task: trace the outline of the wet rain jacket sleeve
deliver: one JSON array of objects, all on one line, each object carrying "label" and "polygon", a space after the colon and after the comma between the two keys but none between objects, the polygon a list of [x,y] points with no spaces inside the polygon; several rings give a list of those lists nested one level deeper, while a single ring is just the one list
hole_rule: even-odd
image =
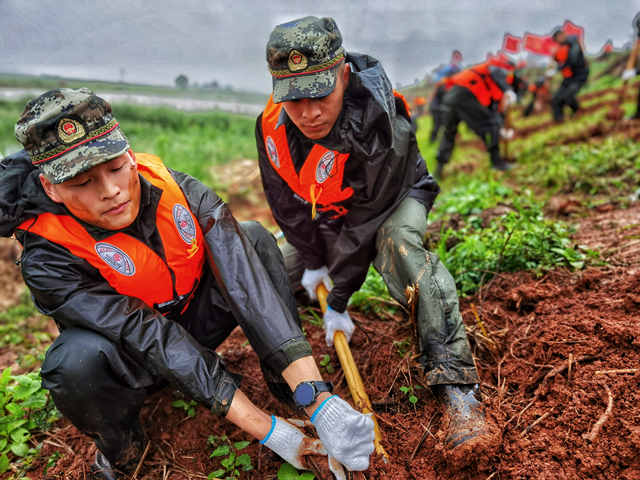
[{"label": "wet rain jacket sleeve", "polygon": [[258,255],[226,205],[217,195],[193,177],[177,172],[172,172],[186,196],[192,211],[198,220],[208,245],[207,249],[209,264],[227,303],[261,360],[272,366],[276,371],[280,372],[297,359],[311,355],[311,349],[303,334],[293,313],[287,307],[284,301],[278,294]]}]

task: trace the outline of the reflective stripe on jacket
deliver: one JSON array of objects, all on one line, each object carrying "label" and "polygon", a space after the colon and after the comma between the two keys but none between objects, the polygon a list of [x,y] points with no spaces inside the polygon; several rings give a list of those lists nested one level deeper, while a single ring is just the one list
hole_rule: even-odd
[{"label": "reflective stripe on jacket", "polygon": [[139,298],[148,305],[160,309],[166,304],[179,301],[193,292],[201,277],[204,263],[204,239],[198,223],[189,209],[187,201],[179,187],[159,158],[148,154],[137,154],[138,172],[162,191],[156,214],[156,222],[166,256],[164,260],[143,242],[129,235],[119,232],[97,242],[76,219],[69,215],[59,215],[51,213],[43,213],[22,223],[16,228],[35,233],[66,248],[73,254],[88,261],[115,290],[124,295]]}]

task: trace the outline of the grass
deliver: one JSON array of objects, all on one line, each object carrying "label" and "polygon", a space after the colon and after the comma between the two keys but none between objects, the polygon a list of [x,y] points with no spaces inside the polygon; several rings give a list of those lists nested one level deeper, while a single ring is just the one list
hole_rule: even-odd
[{"label": "grass", "polygon": [[[194,113],[177,111],[169,108],[125,105],[116,105],[114,112],[134,151],[156,154],[170,167],[182,171],[202,180],[206,185],[213,186],[213,180],[209,170],[212,165],[219,165],[240,159],[257,157],[254,132],[255,118],[215,111]],[[13,135],[14,126],[24,106],[25,101],[0,101],[0,153],[8,154],[22,148]]]}]

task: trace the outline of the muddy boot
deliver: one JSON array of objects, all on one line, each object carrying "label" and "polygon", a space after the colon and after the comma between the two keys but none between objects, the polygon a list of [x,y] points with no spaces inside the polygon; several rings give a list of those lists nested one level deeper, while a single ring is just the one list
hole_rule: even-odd
[{"label": "muddy boot", "polygon": [[439,385],[434,388],[435,394],[443,403],[446,409],[445,416],[446,435],[444,442],[447,448],[454,449],[469,444],[474,444],[480,439],[488,435],[489,431],[485,418],[482,402],[478,399],[480,395],[478,385]]},{"label": "muddy boot", "polygon": [[[135,469],[142,456],[148,440],[144,431],[137,417],[132,422],[128,431],[124,432],[117,443],[114,439],[108,443],[95,441],[98,448],[94,462],[91,468],[94,480],[111,480],[126,479]],[[106,454],[100,449],[104,449]]]},{"label": "muddy boot", "polygon": [[91,472],[93,480],[117,480],[117,476],[112,467],[110,463],[99,450],[96,453],[95,459],[93,464],[91,467]]},{"label": "muddy boot", "polygon": [[513,168],[513,165],[505,161],[505,160],[501,158],[497,160],[492,162],[491,167],[496,170],[503,171],[507,171]]}]

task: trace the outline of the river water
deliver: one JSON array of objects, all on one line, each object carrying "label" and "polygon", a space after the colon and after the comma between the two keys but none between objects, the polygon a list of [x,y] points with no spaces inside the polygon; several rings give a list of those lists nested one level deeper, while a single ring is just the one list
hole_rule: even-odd
[{"label": "river water", "polygon": [[[112,104],[123,103],[156,106],[165,106],[174,108],[185,111],[200,111],[219,110],[227,112],[247,115],[256,116],[261,112],[264,107],[263,105],[222,100],[186,98],[154,95],[119,93],[112,93],[106,92],[99,95]],[[29,97],[33,98],[45,92],[44,90],[36,89],[6,88],[0,88],[0,99],[8,100]]]}]

